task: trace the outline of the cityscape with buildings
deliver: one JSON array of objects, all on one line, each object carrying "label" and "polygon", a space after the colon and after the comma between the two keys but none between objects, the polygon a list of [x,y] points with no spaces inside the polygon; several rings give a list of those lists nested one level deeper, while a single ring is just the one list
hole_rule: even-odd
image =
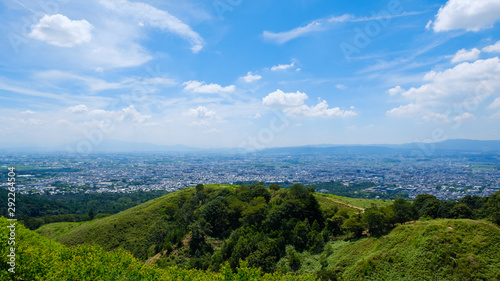
[{"label": "cityscape with buildings", "polygon": [[[487,196],[500,189],[500,167],[497,155],[487,156],[436,156],[423,159],[409,159],[395,156],[368,155],[364,156],[288,154],[264,154],[252,155],[232,153],[105,153],[74,157],[56,153],[0,154],[1,169],[5,170],[12,165],[17,171],[16,190],[22,194],[43,194],[47,195],[79,193],[124,193],[159,190],[174,191],[199,184],[235,184],[243,182],[286,183],[301,183],[307,185],[326,182],[339,182],[347,186],[357,183],[369,182],[374,183],[364,191],[388,193],[407,193],[410,199],[422,193],[432,194],[441,199],[457,199],[467,195]],[[1,186],[7,189],[7,182],[2,180]],[[324,189],[317,192],[329,192]]]}]

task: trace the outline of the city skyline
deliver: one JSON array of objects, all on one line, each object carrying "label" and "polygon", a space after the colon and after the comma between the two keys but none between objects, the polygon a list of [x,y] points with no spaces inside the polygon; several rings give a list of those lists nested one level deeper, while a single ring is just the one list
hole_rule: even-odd
[{"label": "city skyline", "polygon": [[5,35],[0,44],[0,144],[5,147],[48,146],[89,143],[95,146],[104,141],[142,142],[160,145],[182,145],[205,148],[239,147],[248,149],[323,144],[394,144],[462,139],[500,140],[500,38],[498,34],[500,15],[500,1],[380,1],[372,2],[290,1],[285,4],[281,1],[161,1],[95,0],[79,3],[63,0],[51,1],[19,0],[0,4],[0,30]]}]

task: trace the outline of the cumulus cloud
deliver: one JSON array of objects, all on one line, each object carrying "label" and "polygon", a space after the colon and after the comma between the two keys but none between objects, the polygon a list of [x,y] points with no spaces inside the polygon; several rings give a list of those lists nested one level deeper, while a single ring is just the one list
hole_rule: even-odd
[{"label": "cumulus cloud", "polygon": [[303,103],[308,98],[307,94],[299,92],[293,93],[285,93],[279,89],[263,98],[263,103],[265,106],[281,108],[287,115],[295,116],[316,117],[339,117],[341,118],[354,116],[358,114],[351,110],[343,110],[337,107],[331,109],[325,99],[314,106],[308,106]]},{"label": "cumulus cloud", "polygon": [[263,98],[263,104],[266,106],[283,106],[292,107],[304,105],[304,101],[309,97],[304,93],[298,91],[295,93],[285,93],[279,89],[276,91],[271,93],[267,96]]},{"label": "cumulus cloud", "polygon": [[260,80],[263,77],[259,75],[254,75],[250,72],[248,72],[246,76],[242,77],[245,82],[250,83]]},{"label": "cumulus cloud", "polygon": [[194,121],[190,124],[192,125],[201,126],[205,126],[209,125],[213,122],[219,120],[220,118],[217,114],[217,112],[215,111],[210,110],[203,106],[200,106],[196,108],[189,109],[189,111],[184,114],[186,116],[194,119]]},{"label": "cumulus cloud", "polygon": [[125,0],[100,0],[101,5],[107,8],[115,11],[126,16],[132,17],[135,20],[142,25],[145,25],[161,29],[171,33],[177,34],[186,40],[191,44],[191,49],[194,53],[198,53],[203,48],[204,42],[201,36],[188,25],[166,11],[161,10],[142,2],[132,2]]},{"label": "cumulus cloud", "polygon": [[445,5],[440,8],[435,18],[433,26],[434,31],[438,32],[461,29],[469,31],[478,31],[482,29],[491,28],[494,24],[500,20],[500,0],[483,0],[479,1],[461,0],[449,0]]},{"label": "cumulus cloud", "polygon": [[399,94],[405,91],[405,90],[400,87],[401,86],[396,86],[396,87],[389,89],[388,92],[390,96],[394,96]]},{"label": "cumulus cloud", "polygon": [[273,71],[284,70],[294,67],[295,63],[295,62],[290,63],[292,64],[282,64],[275,66],[271,67],[272,72]]},{"label": "cumulus cloud", "polygon": [[86,105],[78,105],[76,106],[68,107],[67,110],[68,111],[72,113],[79,113],[88,112],[88,109]]},{"label": "cumulus cloud", "polygon": [[125,121],[131,121],[135,123],[143,123],[151,118],[151,115],[143,115],[137,111],[134,105],[131,105],[127,107],[120,110],[114,111],[110,111],[99,109],[91,110],[87,113],[92,117],[104,118],[120,122]]},{"label": "cumulus cloud", "polygon": [[466,61],[472,61],[476,60],[479,56],[481,52],[481,51],[476,48],[473,48],[473,49],[469,51],[465,49],[462,49],[458,51],[457,52],[452,59],[451,62],[456,63]]},{"label": "cumulus cloud", "polygon": [[445,121],[453,119],[463,113],[463,109],[472,108],[478,108],[489,96],[500,94],[500,59],[497,57],[485,60],[478,60],[472,63],[464,62],[452,68],[439,72],[432,71],[426,74],[423,81],[428,82],[417,88],[413,87],[410,89],[401,93],[401,96],[409,100],[409,104],[400,106],[387,111],[387,116],[398,117],[406,117],[417,118],[429,121]]},{"label": "cumulus cloud", "polygon": [[49,44],[61,47],[73,47],[73,46],[91,41],[92,37],[92,32],[93,26],[85,20],[71,20],[65,16],[60,14],[54,15],[46,15],[40,19],[38,23],[32,26],[29,35],[31,37],[38,40],[43,41]]},{"label": "cumulus cloud", "polygon": [[185,86],[184,90],[189,91],[195,93],[206,93],[210,94],[217,93],[231,93],[235,91],[235,86],[233,85],[228,86],[224,87],[218,84],[206,84],[205,82],[193,81],[188,81],[182,84]]},{"label": "cumulus cloud", "polygon": [[494,52],[500,52],[500,41],[497,41],[495,44],[487,46],[482,49],[483,52],[493,53]]}]

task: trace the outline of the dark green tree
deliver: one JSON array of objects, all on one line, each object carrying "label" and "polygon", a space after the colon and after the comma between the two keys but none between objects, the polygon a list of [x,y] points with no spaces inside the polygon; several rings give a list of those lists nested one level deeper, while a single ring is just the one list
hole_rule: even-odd
[{"label": "dark green tree", "polygon": [[496,192],[490,195],[486,204],[486,208],[487,212],[489,215],[489,219],[498,225],[500,225],[500,191],[496,191]]}]

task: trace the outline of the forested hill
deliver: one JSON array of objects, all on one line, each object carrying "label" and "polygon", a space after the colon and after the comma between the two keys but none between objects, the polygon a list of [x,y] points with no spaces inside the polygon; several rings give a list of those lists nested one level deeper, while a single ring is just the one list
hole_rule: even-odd
[{"label": "forested hill", "polygon": [[219,273],[227,263],[235,271],[243,260],[248,266],[266,272],[311,274],[324,280],[332,279],[357,280],[370,276],[373,280],[412,280],[409,276],[419,277],[424,280],[453,280],[466,275],[465,280],[485,279],[500,280],[500,231],[494,223],[499,223],[500,213],[500,192],[484,198],[468,196],[458,202],[441,201],[430,195],[420,195],[414,203],[401,199],[394,201],[364,200],[316,194],[313,188],[296,184],[288,189],[280,189],[278,185],[265,186],[258,183],[250,186],[198,186],[161,197],[114,215],[89,222],[77,223],[59,223],[42,226],[37,232],[69,246],[85,243],[96,243],[106,250],[125,249],[144,262],[166,268],[173,266],[187,269],[194,268]]}]

